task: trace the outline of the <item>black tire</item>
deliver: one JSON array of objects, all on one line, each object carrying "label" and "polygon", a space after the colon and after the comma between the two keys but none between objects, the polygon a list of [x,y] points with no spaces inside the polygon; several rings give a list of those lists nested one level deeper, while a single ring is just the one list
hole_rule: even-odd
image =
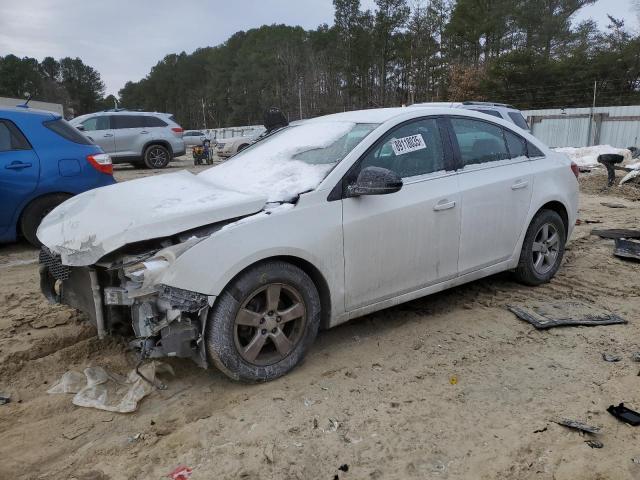
[{"label": "black tire", "polygon": [[[206,328],[205,343],[209,360],[224,373],[232,379],[247,382],[266,382],[277,378],[287,373],[301,362],[315,338],[320,324],[321,303],[317,289],[310,277],[298,267],[283,261],[269,261],[251,267],[241,274],[221,293],[209,315]],[[260,355],[281,356],[271,333],[277,333],[275,328],[267,333],[263,326],[271,327],[265,321],[267,313],[254,313],[260,317],[260,324],[255,327],[245,327],[236,323],[239,312],[250,308],[250,302],[259,300],[260,291],[275,285],[279,285],[284,293],[288,288],[298,294],[297,300],[303,303],[305,316],[298,320],[286,321],[278,326],[284,331],[288,324],[297,329],[296,340],[284,358],[277,358],[271,363],[259,363]],[[250,330],[251,344],[260,334],[265,335],[264,346],[258,349],[259,353],[254,363],[249,362],[240,351],[239,332]],[[276,316],[286,311],[285,300],[278,289]],[[265,297],[267,303],[263,305],[265,312],[268,308],[268,298]],[[269,321],[273,323],[273,312],[268,312],[271,316]]]},{"label": "black tire", "polygon": [[164,145],[154,144],[147,147],[144,153],[143,161],[146,167],[150,169],[159,169],[164,168],[168,165],[171,160],[171,153]]},{"label": "black tire", "polygon": [[52,194],[37,198],[27,205],[22,213],[20,223],[20,229],[23,236],[35,247],[39,248],[41,244],[36,235],[37,230],[43,218],[56,207],[72,196],[60,193],[58,194]]},{"label": "black tire", "polygon": [[[523,243],[518,266],[514,272],[517,280],[527,285],[536,286],[550,281],[559,269],[565,251],[566,235],[565,226],[559,214],[551,210],[542,210],[534,216],[529,226]],[[538,268],[536,265],[541,256],[545,257],[553,251],[550,242],[541,241],[543,234],[543,229],[546,225],[549,231],[555,230],[558,236],[556,253],[551,260],[542,259],[542,263]],[[545,248],[545,253],[537,251],[541,248]],[[536,246],[534,252],[534,242]]]},{"label": "black tire", "polygon": [[238,147],[237,152],[239,152],[243,150],[249,146],[249,144],[247,143],[245,144],[243,144]]}]

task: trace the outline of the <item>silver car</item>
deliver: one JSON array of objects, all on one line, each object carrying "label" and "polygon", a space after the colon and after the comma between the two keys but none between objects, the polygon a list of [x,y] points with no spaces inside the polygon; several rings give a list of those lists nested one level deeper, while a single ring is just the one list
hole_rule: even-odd
[{"label": "silver car", "polygon": [[143,164],[148,168],[165,168],[173,158],[185,154],[185,143],[182,137],[184,131],[171,114],[166,113],[113,110],[88,114],[74,118],[70,123],[82,131],[92,140],[111,156],[113,163],[122,163]]},{"label": "silver car", "polygon": [[550,281],[560,267],[565,247],[576,221],[578,197],[577,166],[510,122],[463,109],[394,108],[348,112],[311,119],[279,130],[259,140],[229,160],[196,175],[186,171],[146,177],[86,192],[66,201],[44,218],[37,234],[44,247],[40,257],[41,288],[50,301],[67,304],[86,312],[101,336],[110,331],[132,330],[136,338],[131,344],[143,358],[167,356],[190,358],[203,367],[215,366],[234,379],[246,381],[268,381],[289,372],[307,353],[320,327],[328,328],[366,314],[509,269],[524,284],[537,285]]}]

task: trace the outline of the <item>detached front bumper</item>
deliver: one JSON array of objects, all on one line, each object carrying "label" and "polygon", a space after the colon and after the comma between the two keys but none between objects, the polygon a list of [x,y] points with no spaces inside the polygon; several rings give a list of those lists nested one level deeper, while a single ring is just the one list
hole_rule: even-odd
[{"label": "detached front bumper", "polygon": [[161,285],[141,291],[125,279],[120,269],[95,265],[86,267],[71,267],[61,264],[60,257],[43,247],[40,254],[39,265],[41,291],[51,303],[65,304],[87,314],[91,323],[96,327],[100,338],[113,333],[134,334],[135,338],[130,344],[145,357],[157,357],[172,356],[191,359],[204,368],[208,366],[203,339],[209,309],[215,298],[198,293]]}]

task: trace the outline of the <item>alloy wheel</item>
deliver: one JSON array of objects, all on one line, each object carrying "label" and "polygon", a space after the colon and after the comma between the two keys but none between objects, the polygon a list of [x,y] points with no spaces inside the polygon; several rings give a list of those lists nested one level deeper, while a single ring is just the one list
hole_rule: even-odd
[{"label": "alloy wheel", "polygon": [[307,320],[307,309],[301,293],[293,286],[281,283],[270,283],[258,289],[248,296],[237,313],[234,324],[234,337],[235,345],[242,358],[250,364],[262,366],[274,364],[287,357],[295,348],[303,337]]},{"label": "alloy wheel", "polygon": [[532,257],[534,270],[540,275],[544,275],[550,271],[554,266],[559,254],[560,246],[560,236],[555,226],[551,223],[545,223],[540,228],[536,234],[532,246]]},{"label": "alloy wheel", "polygon": [[153,147],[149,152],[149,160],[152,166],[156,168],[161,168],[165,166],[167,161],[167,154],[164,149],[157,147]]}]

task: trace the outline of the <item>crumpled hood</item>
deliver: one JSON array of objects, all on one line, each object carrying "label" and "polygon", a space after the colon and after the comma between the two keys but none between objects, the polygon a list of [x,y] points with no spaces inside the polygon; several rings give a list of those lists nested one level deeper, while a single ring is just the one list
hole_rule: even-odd
[{"label": "crumpled hood", "polygon": [[44,218],[37,232],[38,239],[53,252],[60,254],[64,264],[72,266],[92,265],[103,256],[129,243],[168,236],[201,226],[254,213],[262,210],[267,200],[266,196],[238,192],[220,187],[200,176],[194,175],[186,170],[119,183],[85,192],[70,199],[56,208]]}]

